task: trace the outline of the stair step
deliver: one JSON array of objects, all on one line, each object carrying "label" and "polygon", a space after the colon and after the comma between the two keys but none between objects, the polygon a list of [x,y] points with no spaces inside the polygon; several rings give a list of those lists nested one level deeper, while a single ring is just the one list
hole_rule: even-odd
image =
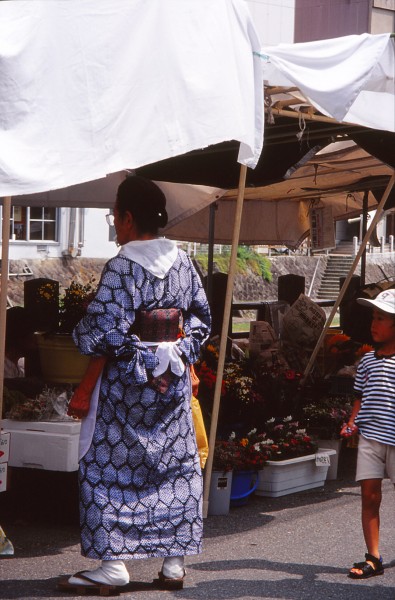
[{"label": "stair step", "polygon": [[340,284],[340,279],[347,277],[354,262],[353,249],[353,244],[348,244],[346,243],[336,248],[336,254],[331,253],[328,257],[326,266],[317,295],[317,299],[325,299],[334,300],[338,297],[341,285]]}]

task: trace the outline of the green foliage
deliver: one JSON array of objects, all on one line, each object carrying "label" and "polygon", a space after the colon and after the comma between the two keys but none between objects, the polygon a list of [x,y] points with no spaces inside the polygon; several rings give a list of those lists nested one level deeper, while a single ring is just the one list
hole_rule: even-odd
[{"label": "green foliage", "polygon": [[[251,271],[265,280],[269,282],[272,280],[271,263],[269,259],[255,252],[248,246],[239,246],[237,254],[237,272],[243,274]],[[230,252],[227,250],[221,254],[214,254],[213,259],[219,271],[225,273],[229,273]],[[202,268],[203,270],[208,271],[208,254],[198,254],[195,258]]]}]

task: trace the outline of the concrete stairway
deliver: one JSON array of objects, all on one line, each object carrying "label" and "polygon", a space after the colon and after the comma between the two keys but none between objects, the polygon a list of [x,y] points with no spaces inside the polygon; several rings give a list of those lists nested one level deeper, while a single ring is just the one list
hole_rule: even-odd
[{"label": "concrete stairway", "polygon": [[342,277],[346,277],[354,260],[353,256],[348,255],[330,254],[328,258],[326,269],[322,278],[320,287],[317,294],[317,299],[335,300],[339,294],[340,288],[339,279]]}]

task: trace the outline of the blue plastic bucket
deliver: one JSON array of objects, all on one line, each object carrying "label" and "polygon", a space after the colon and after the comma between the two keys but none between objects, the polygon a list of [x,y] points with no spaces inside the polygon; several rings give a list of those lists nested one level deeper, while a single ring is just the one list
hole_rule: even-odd
[{"label": "blue plastic bucket", "polygon": [[240,506],[246,504],[250,495],[255,491],[258,485],[258,473],[254,471],[234,471],[233,473],[231,490],[230,501],[231,506]]}]

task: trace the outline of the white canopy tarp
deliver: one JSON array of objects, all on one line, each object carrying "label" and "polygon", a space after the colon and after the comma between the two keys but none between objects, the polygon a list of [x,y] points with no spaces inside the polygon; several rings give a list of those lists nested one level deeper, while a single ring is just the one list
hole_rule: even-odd
[{"label": "white canopy tarp", "polygon": [[55,2],[30,0],[0,3],[0,197],[47,191],[105,177],[109,173],[134,168],[226,140],[241,141],[239,161],[253,168],[258,160],[263,142],[263,89],[260,59],[253,55],[260,47],[247,7],[242,0],[114,0],[59,0]]},{"label": "white canopy tarp", "polygon": [[260,54],[263,61],[263,78],[272,85],[293,85],[299,88],[312,104],[324,114],[341,121],[359,124],[367,127],[395,132],[395,40],[387,33],[373,35],[369,34],[353,35],[312,42],[292,44],[280,44],[276,46],[263,46]]}]

